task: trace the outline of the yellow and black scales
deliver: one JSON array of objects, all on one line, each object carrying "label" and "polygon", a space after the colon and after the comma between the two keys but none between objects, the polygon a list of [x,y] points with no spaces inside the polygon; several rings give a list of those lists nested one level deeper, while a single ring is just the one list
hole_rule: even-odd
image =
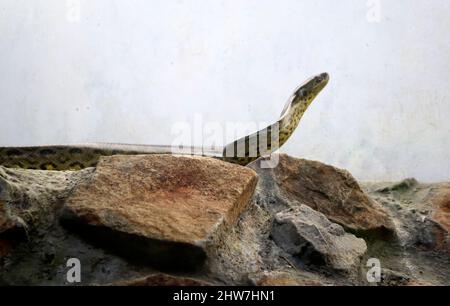
[{"label": "yellow and black scales", "polygon": [[[78,170],[84,168],[96,166],[100,156],[150,154],[172,154],[171,146],[137,145],[93,143],[95,144],[67,145],[20,147],[0,147],[0,165],[12,168],[51,170]],[[262,155],[269,154],[283,145],[292,134],[306,110],[314,99],[329,81],[328,73],[323,73],[308,80],[297,89],[285,105],[278,121],[257,132],[237,140],[224,147],[223,152],[205,151],[200,148],[190,148],[186,154],[203,155],[220,159],[229,162],[245,165],[256,159]],[[262,145],[264,149],[261,153],[259,140],[266,136],[267,144]],[[273,140],[278,141],[277,145],[272,145]],[[272,135],[273,131],[278,131],[278,135]]]}]

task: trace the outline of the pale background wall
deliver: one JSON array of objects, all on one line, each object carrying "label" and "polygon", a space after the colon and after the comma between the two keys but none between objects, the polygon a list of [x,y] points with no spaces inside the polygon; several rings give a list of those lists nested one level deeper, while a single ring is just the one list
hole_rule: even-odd
[{"label": "pale background wall", "polygon": [[[196,114],[201,114],[203,121],[272,121],[277,118],[287,98],[298,83],[319,72],[326,71],[331,75],[330,84],[308,111],[300,126],[283,151],[293,155],[323,161],[349,170],[358,178],[364,180],[394,180],[412,176],[425,181],[450,180],[450,35],[450,0],[401,0],[391,1],[339,0],[290,1],[240,0],[143,1],[95,0],[0,0],[0,146],[99,141],[108,142],[170,144],[174,136],[170,129],[178,121],[192,122]],[[375,14],[380,3],[380,15]]]}]

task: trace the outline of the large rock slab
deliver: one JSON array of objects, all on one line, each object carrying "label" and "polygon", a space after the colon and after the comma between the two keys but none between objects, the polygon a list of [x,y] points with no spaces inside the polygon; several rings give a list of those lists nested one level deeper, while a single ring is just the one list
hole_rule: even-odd
[{"label": "large rock slab", "polygon": [[262,158],[249,165],[256,171],[260,177],[257,188],[256,202],[275,212],[291,207],[295,207],[304,204],[322,213],[330,220],[343,226],[348,230],[363,235],[371,235],[375,234],[379,237],[390,237],[394,230],[393,224],[389,216],[382,206],[367,196],[349,172],[319,162],[291,157],[285,154],[277,155],[279,161],[276,167],[263,169],[260,165]]},{"label": "large rock slab", "polygon": [[170,269],[192,269],[201,266],[207,257],[207,249],[214,244],[230,225],[235,223],[243,210],[247,207],[253,194],[257,180],[256,172],[248,168],[205,157],[162,155],[116,156],[101,158],[89,184],[79,185],[67,201],[63,210],[61,219],[63,224],[97,243],[110,248],[124,256],[160,267]]},{"label": "large rock slab", "polygon": [[352,271],[355,267],[359,265],[361,258],[368,249],[364,240],[346,232],[341,226],[328,220],[325,215],[316,211],[305,205],[301,205],[293,209],[289,209],[276,214],[272,228],[271,235],[275,242],[277,244],[288,253],[299,258],[307,264],[320,265],[325,265],[337,270]]}]

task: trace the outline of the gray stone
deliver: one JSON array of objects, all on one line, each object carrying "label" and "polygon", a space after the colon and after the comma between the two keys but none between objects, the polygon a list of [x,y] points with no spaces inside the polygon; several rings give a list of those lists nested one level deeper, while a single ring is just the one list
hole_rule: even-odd
[{"label": "gray stone", "polygon": [[289,209],[276,214],[271,233],[274,241],[283,249],[288,253],[299,258],[306,263],[318,265],[324,265],[339,270],[350,271],[358,265],[367,248],[366,244],[364,240],[344,231],[343,227],[328,220],[325,215],[316,211],[305,205],[301,205],[293,209]]}]

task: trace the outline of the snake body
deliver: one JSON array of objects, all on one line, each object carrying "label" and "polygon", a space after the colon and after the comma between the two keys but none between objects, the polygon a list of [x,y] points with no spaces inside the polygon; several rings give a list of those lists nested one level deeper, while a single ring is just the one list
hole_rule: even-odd
[{"label": "snake body", "polygon": [[[328,74],[323,73],[308,80],[296,89],[294,93],[287,102],[279,118],[276,122],[257,132],[246,136],[231,143],[224,147],[222,151],[205,151],[201,148],[191,147],[184,151],[184,154],[202,155],[217,158],[228,162],[245,165],[265,154],[269,154],[283,145],[293,133],[303,115],[313,100],[325,86],[329,79]],[[0,165],[12,168],[51,170],[77,170],[89,167],[95,167],[101,156],[149,154],[173,154],[170,146],[156,145],[139,145],[94,143],[90,144],[20,147],[0,147]],[[264,136],[267,142],[264,150],[260,150],[260,141]],[[275,139],[279,144],[273,143]]]}]

